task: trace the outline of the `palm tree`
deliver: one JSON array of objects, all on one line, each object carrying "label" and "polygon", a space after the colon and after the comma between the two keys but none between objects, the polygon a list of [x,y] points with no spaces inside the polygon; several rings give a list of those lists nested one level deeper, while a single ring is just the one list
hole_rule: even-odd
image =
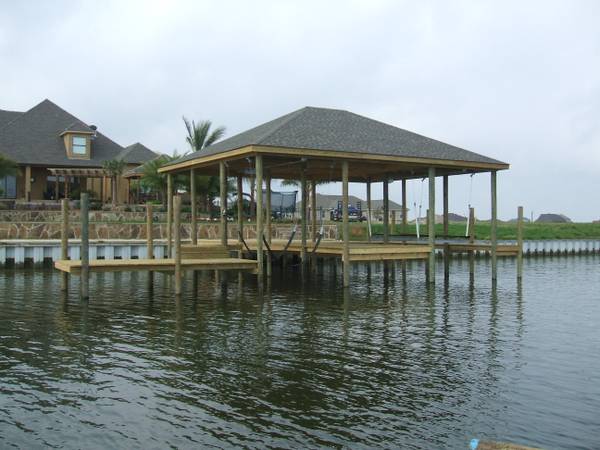
[{"label": "palm tree", "polygon": [[[194,121],[190,121],[184,115],[183,118],[187,133],[186,139],[192,152],[200,151],[222,138],[225,135],[226,127],[220,126],[211,131],[212,123],[210,120],[202,120],[197,123]],[[196,188],[196,192],[203,201],[205,211],[208,211],[212,205],[213,199],[219,195],[220,187],[219,178],[215,176],[196,176],[195,180]]]},{"label": "palm tree", "polygon": [[112,202],[112,206],[115,207],[117,203],[117,185],[118,179],[123,173],[125,169],[127,164],[124,160],[118,159],[114,159],[103,162],[103,166],[104,170],[106,171],[111,178]]},{"label": "palm tree", "polygon": [[[9,158],[4,156],[5,155],[0,154],[0,179],[1,179],[7,176],[12,176],[17,174],[18,170],[17,163]],[[0,194],[2,194],[2,189],[0,189]]]},{"label": "palm tree", "polygon": [[[167,197],[167,174],[163,173],[159,173],[159,169],[168,163],[182,157],[175,152],[174,155],[166,155],[164,154],[147,162],[142,166],[143,172],[140,182],[145,187],[159,193],[161,202],[164,204]],[[184,185],[184,181],[182,175],[174,176],[174,189],[176,190],[180,185]]]},{"label": "palm tree", "polygon": [[190,121],[183,115],[183,120],[187,131],[187,135],[186,139],[192,151],[198,151],[216,142],[224,136],[226,129],[222,125],[211,132],[210,129],[213,123],[209,120],[201,120],[200,122]]}]

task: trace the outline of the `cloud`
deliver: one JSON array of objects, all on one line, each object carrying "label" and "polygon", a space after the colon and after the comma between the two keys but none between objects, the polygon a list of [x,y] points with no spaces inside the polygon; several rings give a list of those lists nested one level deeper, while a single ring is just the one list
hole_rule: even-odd
[{"label": "cloud", "polygon": [[[562,212],[580,221],[600,217],[600,212],[592,194],[599,191],[600,133],[597,124],[600,111],[600,34],[596,21],[600,8],[598,2],[509,2],[466,1],[458,2],[336,1],[244,2],[175,1],[105,2],[9,2],[0,10],[0,109],[27,109],[46,96],[124,145],[139,141],[159,151],[186,150],[181,115],[226,125],[230,135],[306,105],[343,108],[512,163],[511,170],[499,176],[500,217],[514,218],[518,204],[537,212]],[[474,178],[472,201],[481,217],[489,216],[489,177],[480,174]],[[451,210],[465,211],[470,184],[466,176],[451,179]],[[398,182],[391,187],[392,198],[400,200]],[[364,192],[363,186],[352,186],[354,193]],[[334,185],[324,189],[338,191]]]}]

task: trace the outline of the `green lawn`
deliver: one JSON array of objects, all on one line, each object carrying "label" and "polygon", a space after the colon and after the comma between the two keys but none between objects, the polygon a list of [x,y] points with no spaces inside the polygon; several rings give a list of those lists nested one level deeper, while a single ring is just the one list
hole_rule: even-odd
[{"label": "green lawn", "polygon": [[[568,223],[552,224],[524,223],[524,239],[559,239],[592,238],[600,238],[600,223]],[[516,223],[506,223],[502,222],[497,225],[498,239],[516,239],[517,231]],[[490,239],[490,226],[489,222],[481,222],[475,224],[475,231],[476,239]],[[449,232],[450,236],[461,237],[465,236],[466,223],[449,223]],[[373,224],[372,229],[373,233],[378,234],[383,232],[383,224]],[[436,224],[436,235],[441,236],[444,228],[441,224]],[[408,230],[406,234],[416,234],[416,228],[414,224],[408,226]],[[401,225],[396,225],[396,229],[392,231],[392,234],[402,234],[402,229]],[[422,235],[427,235],[427,227],[423,224],[420,228]],[[352,224],[353,227],[361,226],[365,227],[365,237],[366,235],[366,224]]]}]

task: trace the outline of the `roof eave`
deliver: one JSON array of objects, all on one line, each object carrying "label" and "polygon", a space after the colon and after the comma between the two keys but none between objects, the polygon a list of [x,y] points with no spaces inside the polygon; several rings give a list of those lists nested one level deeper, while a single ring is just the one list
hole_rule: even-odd
[{"label": "roof eave", "polygon": [[179,162],[175,161],[160,168],[158,173],[172,173],[191,168],[208,166],[223,160],[251,156],[255,154],[282,156],[299,156],[358,161],[409,163],[426,166],[458,168],[468,170],[491,171],[506,170],[510,168],[509,163],[499,162],[488,162],[466,161],[411,157],[345,151],[299,148],[250,145]]}]

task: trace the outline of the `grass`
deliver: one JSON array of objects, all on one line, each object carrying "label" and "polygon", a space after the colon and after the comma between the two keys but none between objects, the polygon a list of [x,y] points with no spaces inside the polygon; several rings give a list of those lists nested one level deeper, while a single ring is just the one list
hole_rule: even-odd
[{"label": "grass", "polygon": [[[549,239],[567,239],[590,238],[600,238],[600,223],[524,223],[524,239],[532,240]],[[499,222],[497,229],[498,239],[517,239],[517,227],[516,223]],[[490,222],[480,222],[475,224],[475,238],[486,240],[490,239]],[[449,223],[449,235],[453,237],[465,237],[466,223]],[[407,233],[402,233],[402,225],[396,225],[396,229],[392,231],[392,234],[416,234],[416,225],[408,225]],[[380,235],[383,231],[383,224],[372,224],[372,232]],[[436,224],[436,235],[441,236],[443,232],[443,228],[442,224]],[[427,235],[427,227],[423,224],[420,228],[422,235]],[[365,237],[366,235],[366,224],[352,224],[352,226],[361,226],[365,227]]]}]

